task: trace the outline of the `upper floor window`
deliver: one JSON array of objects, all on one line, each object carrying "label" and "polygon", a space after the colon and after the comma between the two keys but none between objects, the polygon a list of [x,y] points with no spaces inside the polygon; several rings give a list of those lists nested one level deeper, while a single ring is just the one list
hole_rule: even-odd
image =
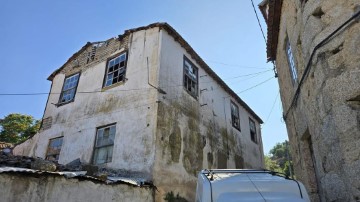
[{"label": "upper floor window", "polygon": [[76,89],[78,84],[79,78],[80,73],[78,73],[71,76],[67,77],[66,76],[64,83],[62,91],[60,97],[59,104],[67,103],[73,101],[75,97]]},{"label": "upper floor window", "polygon": [[62,145],[63,141],[63,137],[57,137],[59,138],[50,139],[46,155],[46,160],[58,161]]},{"label": "upper floor window", "polygon": [[116,126],[115,124],[113,125],[107,126],[100,128],[97,129],[96,139],[94,153],[94,157],[93,161],[95,165],[111,162],[112,160],[113,149],[115,134],[116,130]]},{"label": "upper floor window", "polygon": [[239,130],[240,130],[240,124],[239,109],[237,105],[235,103],[231,102],[230,105],[231,103],[231,114],[232,126]]},{"label": "upper floor window", "polygon": [[251,140],[256,143],[257,143],[257,139],[256,128],[255,122],[251,119],[249,117],[249,122],[250,134]]},{"label": "upper floor window", "polygon": [[198,93],[198,68],[194,65],[184,56],[184,87],[188,93],[190,93],[192,96],[197,97]]},{"label": "upper floor window", "polygon": [[125,52],[114,58],[109,60],[107,63],[106,74],[105,76],[104,87],[110,86],[119,82],[123,82],[125,79],[126,68],[127,56],[126,52]]},{"label": "upper floor window", "polygon": [[297,81],[297,76],[298,78],[297,74],[295,62],[294,57],[289,40],[286,40],[286,52],[289,65],[291,77],[292,77],[292,82],[294,85]]}]

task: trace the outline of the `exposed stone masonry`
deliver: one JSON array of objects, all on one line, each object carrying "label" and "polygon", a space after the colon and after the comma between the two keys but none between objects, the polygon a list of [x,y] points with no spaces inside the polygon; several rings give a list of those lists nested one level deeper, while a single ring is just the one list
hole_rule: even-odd
[{"label": "exposed stone masonry", "polygon": [[[360,89],[360,22],[355,20],[347,26],[327,43],[317,51],[313,59],[310,72],[301,89],[300,96],[295,106],[291,110],[286,120],[287,129],[291,145],[296,176],[305,184],[313,201],[360,201],[360,103],[359,99]],[[289,109],[292,100],[299,83],[292,84],[285,47],[287,38],[290,42],[294,57],[299,81],[304,71],[314,47],[324,39],[359,10],[360,4],[359,0],[313,0],[303,1],[292,0],[283,2],[281,12],[279,39],[277,46],[276,61],[284,113]]]}]

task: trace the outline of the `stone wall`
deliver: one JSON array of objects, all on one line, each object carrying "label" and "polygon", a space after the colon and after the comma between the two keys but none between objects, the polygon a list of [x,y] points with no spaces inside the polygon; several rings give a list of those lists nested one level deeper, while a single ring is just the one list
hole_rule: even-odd
[{"label": "stone wall", "polygon": [[96,182],[85,180],[71,179],[67,179],[62,176],[47,175],[45,174],[41,175],[17,173],[2,173],[0,176],[0,201],[13,202],[30,202],[49,201],[56,202],[73,201],[106,202],[110,201],[127,202],[139,201],[150,202],[154,201],[154,190],[151,188],[144,188],[123,184],[108,185]]},{"label": "stone wall", "polygon": [[[286,123],[291,146],[296,176],[305,184],[313,201],[360,201],[360,84],[360,27],[359,18],[346,26],[327,43],[317,50],[312,61],[310,71],[301,88],[300,96],[295,106],[291,108],[286,119]],[[310,0],[306,1],[292,0],[283,1],[276,61],[284,115],[288,110],[311,54],[318,44],[354,14],[360,10],[360,0]],[[298,81],[292,84],[289,66],[285,49],[287,38],[290,42],[298,74]]]}]

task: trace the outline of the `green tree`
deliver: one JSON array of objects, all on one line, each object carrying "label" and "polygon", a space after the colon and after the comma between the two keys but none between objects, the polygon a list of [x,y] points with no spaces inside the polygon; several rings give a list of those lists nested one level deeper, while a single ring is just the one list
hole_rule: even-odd
[{"label": "green tree", "polygon": [[[292,163],[291,152],[289,148],[289,144],[288,141],[285,141],[281,143],[277,143],[270,151],[270,155],[267,157],[272,161],[274,161],[271,163],[275,163],[281,169],[277,170],[273,170],[275,171],[284,173],[289,176],[291,176],[291,174],[294,174],[293,169]],[[266,156],[265,158],[265,164],[266,162]],[[269,169],[272,170],[274,169]]]},{"label": "green tree", "polygon": [[35,119],[31,116],[30,115],[26,115],[15,113],[13,113],[6,116],[2,119],[0,119],[0,141],[2,141],[16,144],[26,140],[27,139],[37,133],[40,127],[40,121]]},{"label": "green tree", "polygon": [[283,172],[279,165],[278,165],[276,161],[272,160],[270,156],[269,155],[265,155],[265,165],[266,169],[278,172]]}]

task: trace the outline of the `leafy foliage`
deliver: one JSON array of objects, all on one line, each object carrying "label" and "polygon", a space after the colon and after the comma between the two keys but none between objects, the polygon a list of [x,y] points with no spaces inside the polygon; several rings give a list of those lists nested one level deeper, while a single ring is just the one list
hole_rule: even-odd
[{"label": "leafy foliage", "polygon": [[[270,151],[270,155],[266,155],[265,158],[265,164],[267,169],[272,170],[278,172],[284,173],[289,176],[294,173],[292,165],[293,165],[292,162],[291,153],[288,145],[288,141],[285,141],[281,143],[277,143]],[[291,168],[291,173],[290,171]]]},{"label": "leafy foliage", "polygon": [[40,127],[40,121],[33,118],[32,116],[15,113],[6,116],[2,119],[0,119],[0,141],[12,143],[16,144],[21,142],[27,139],[37,133]]}]

